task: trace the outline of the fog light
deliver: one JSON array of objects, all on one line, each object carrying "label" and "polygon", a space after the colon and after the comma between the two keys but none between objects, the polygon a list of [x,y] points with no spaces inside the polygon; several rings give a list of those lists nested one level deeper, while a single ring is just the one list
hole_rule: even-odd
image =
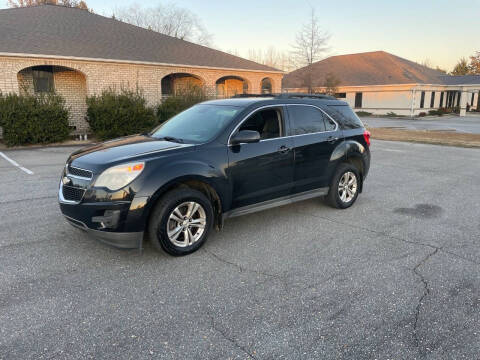
[{"label": "fog light", "polygon": [[92,217],[92,222],[95,223],[100,223],[100,229],[111,228],[116,228],[118,224],[120,217],[120,210],[106,210],[103,216],[100,216]]}]

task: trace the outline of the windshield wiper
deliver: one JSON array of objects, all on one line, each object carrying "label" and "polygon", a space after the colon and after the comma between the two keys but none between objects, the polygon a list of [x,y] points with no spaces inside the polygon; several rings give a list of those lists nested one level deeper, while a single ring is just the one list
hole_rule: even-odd
[{"label": "windshield wiper", "polygon": [[179,138],[177,138],[170,136],[164,136],[166,137],[161,137],[157,139],[160,140],[165,140],[170,142],[183,143],[184,143],[184,140]]}]

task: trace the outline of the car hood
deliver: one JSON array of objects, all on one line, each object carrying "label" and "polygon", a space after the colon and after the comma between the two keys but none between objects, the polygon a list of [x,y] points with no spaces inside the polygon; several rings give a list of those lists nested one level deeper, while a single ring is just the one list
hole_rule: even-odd
[{"label": "car hood", "polygon": [[90,170],[94,172],[99,172],[108,167],[131,160],[136,161],[142,159],[142,155],[149,156],[166,151],[173,151],[176,149],[180,150],[195,147],[191,144],[183,144],[156,139],[152,137],[143,135],[135,135],[95,144],[83,148],[71,154],[68,161],[73,166]]}]

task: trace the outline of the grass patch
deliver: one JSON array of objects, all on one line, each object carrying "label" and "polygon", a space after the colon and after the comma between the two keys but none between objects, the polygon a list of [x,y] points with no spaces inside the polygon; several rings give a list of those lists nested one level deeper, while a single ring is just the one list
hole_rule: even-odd
[{"label": "grass patch", "polygon": [[409,130],[390,128],[369,128],[369,130],[373,139],[395,141],[411,142],[431,144],[444,145],[448,146],[471,147],[480,148],[480,134],[470,134],[447,131],[417,130]]},{"label": "grass patch", "polygon": [[372,113],[371,112],[363,111],[358,111],[356,112],[357,116],[361,117],[365,117],[372,116]]}]

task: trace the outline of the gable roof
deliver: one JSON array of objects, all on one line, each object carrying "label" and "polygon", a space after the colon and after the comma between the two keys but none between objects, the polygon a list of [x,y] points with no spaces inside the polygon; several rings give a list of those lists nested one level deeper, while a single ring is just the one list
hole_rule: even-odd
[{"label": "gable roof", "polygon": [[[354,54],[334,56],[325,59],[310,65],[312,73],[312,85],[320,87],[324,85],[326,75],[331,73],[340,80],[340,85],[349,86],[376,85],[411,84],[437,84],[454,85],[449,83],[454,78],[440,71],[435,70],[408,60],[383,51],[377,51]],[[306,74],[308,74],[309,67],[304,67],[287,74],[283,79],[283,88],[297,88],[306,86],[305,82]],[[462,84],[464,84],[463,79],[456,79]]]},{"label": "gable roof", "polygon": [[244,70],[281,72],[279,70],[213,49],[152,31],[79,9],[53,5],[42,5],[31,7],[4,9],[0,11],[0,54],[25,54],[110,60],[211,67]]}]

